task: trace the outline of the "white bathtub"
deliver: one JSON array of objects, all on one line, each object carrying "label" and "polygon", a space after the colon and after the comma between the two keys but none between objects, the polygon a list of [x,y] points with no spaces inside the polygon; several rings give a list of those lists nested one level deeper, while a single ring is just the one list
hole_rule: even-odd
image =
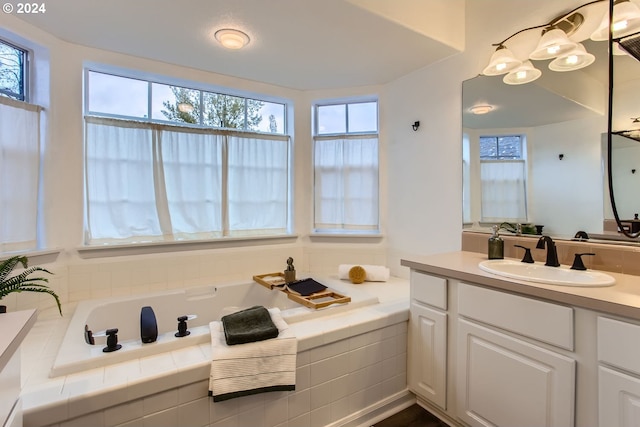
[{"label": "white bathtub", "polygon": [[[281,308],[284,320],[291,323],[378,303],[377,296],[351,289],[348,293],[352,300],[347,304],[334,304],[320,310],[307,308],[289,299],[283,292],[270,290],[253,282],[218,286],[208,286],[168,291],[128,297],[117,297],[83,301],[79,303],[70,322],[49,376],[57,377],[165,352],[210,341],[209,323],[237,310],[257,305]],[[151,306],[157,319],[158,335],[156,342],[143,344],[140,335],[140,313],[143,306]],[[87,344],[84,339],[85,325],[95,334],[108,329],[117,328],[118,341],[122,348],[113,352],[103,352],[106,342],[106,337],[95,337],[95,345]],[[197,318],[188,321],[189,336],[177,338],[178,317],[196,314]],[[335,289],[340,286],[339,280],[335,285],[324,283]]]}]

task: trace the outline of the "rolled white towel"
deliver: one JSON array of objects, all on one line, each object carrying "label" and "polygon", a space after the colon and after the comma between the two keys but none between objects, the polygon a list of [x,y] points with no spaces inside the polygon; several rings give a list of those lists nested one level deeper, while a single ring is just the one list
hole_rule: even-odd
[{"label": "rolled white towel", "polygon": [[364,269],[366,274],[365,281],[374,281],[383,282],[388,280],[390,276],[390,271],[387,267],[379,265],[350,264],[340,264],[338,269],[338,273],[339,279],[349,279],[349,272],[352,267],[358,265]]}]

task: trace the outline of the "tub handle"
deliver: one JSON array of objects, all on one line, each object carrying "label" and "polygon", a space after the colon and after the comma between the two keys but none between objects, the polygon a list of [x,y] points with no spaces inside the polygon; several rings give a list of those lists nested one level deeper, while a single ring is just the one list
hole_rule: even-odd
[{"label": "tub handle", "polygon": [[85,325],[84,338],[86,343],[90,345],[95,345],[95,341],[91,330],[89,329],[88,325]]},{"label": "tub handle", "polygon": [[118,339],[117,335],[118,331],[118,328],[112,328],[104,331],[98,332],[92,335],[95,337],[99,337],[106,336],[107,338],[107,345],[102,351],[106,353],[116,351],[123,347],[118,343]]},{"label": "tub handle", "polygon": [[181,316],[177,318],[178,324],[178,330],[175,334],[175,337],[184,337],[189,335],[190,331],[187,330],[188,326],[187,325],[187,321],[190,320],[197,318],[197,315],[193,314],[189,315],[187,315]]}]

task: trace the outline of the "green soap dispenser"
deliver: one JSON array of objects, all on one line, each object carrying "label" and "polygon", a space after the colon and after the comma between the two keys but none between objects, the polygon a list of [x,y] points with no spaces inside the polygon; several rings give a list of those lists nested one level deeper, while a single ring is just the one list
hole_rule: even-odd
[{"label": "green soap dispenser", "polygon": [[504,243],[503,239],[499,236],[498,231],[499,229],[497,225],[492,226],[493,232],[492,236],[488,239],[488,259],[504,259]]}]

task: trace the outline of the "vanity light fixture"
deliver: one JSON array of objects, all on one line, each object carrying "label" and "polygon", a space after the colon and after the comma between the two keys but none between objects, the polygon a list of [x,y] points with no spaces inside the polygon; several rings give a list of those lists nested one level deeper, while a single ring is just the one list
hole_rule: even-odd
[{"label": "vanity light fixture", "polygon": [[[616,0],[613,9],[612,32],[613,38],[620,38],[640,31],[640,8],[635,4],[628,0]],[[607,13],[603,18],[596,31],[591,35],[591,39],[595,41],[604,41],[608,40],[609,34],[609,17]]]},{"label": "vanity light fixture", "polygon": [[248,35],[240,30],[232,29],[221,29],[215,32],[214,36],[219,43],[226,48],[234,50],[240,49],[244,47],[249,43],[250,39]]},{"label": "vanity light fixture", "polygon": [[[604,12],[600,4],[611,0],[594,0],[581,5],[547,23],[519,30],[502,41],[493,45],[497,48],[482,73],[489,76],[505,74],[503,81],[507,84],[522,84],[534,81],[543,73],[535,67],[531,61],[551,60],[548,66],[551,71],[565,72],[576,70],[589,66],[595,61],[595,57],[585,49],[581,42],[589,37],[593,40],[608,40],[609,26],[609,11]],[[622,38],[640,32],[640,8],[629,0],[616,0],[613,9],[613,22],[612,30],[617,54],[634,54],[628,50],[620,49],[618,43],[623,44]],[[527,32],[537,32],[541,35],[532,51],[524,48],[525,43],[521,41],[520,46],[516,46],[517,40],[515,36]],[[587,33],[591,33],[591,28],[597,28],[592,34],[585,34],[585,28]],[[514,51],[509,50],[508,45],[512,47]],[[512,53],[517,51],[518,57]],[[529,37],[529,41],[536,42]]]},{"label": "vanity light fixture", "polygon": [[493,106],[484,104],[480,104],[482,105],[476,105],[469,108],[469,112],[476,115],[481,115],[486,114],[492,111],[494,108]]},{"label": "vanity light fixture", "polygon": [[525,84],[533,81],[537,79],[541,76],[542,72],[538,69],[534,67],[531,61],[525,61],[521,66],[510,72],[503,78],[503,82],[510,85],[514,85]]}]

